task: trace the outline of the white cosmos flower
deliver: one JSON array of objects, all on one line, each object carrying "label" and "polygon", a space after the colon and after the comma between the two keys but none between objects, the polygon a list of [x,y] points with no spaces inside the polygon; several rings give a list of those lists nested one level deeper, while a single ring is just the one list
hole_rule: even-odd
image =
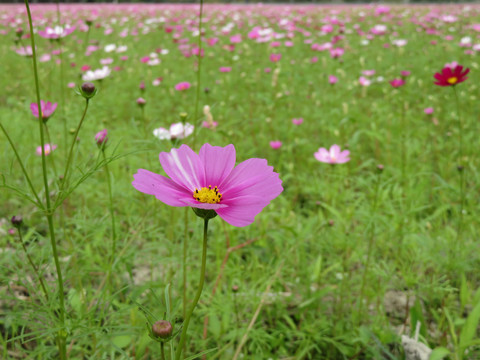
[{"label": "white cosmos flower", "polygon": [[107,66],[105,66],[101,69],[97,69],[93,71],[89,70],[82,76],[82,80],[84,81],[88,81],[101,80],[105,78],[110,75],[111,71],[111,69]]},{"label": "white cosmos flower", "polygon": [[179,123],[175,123],[170,126],[170,129],[166,129],[161,127],[154,130],[153,132],[154,136],[161,140],[182,139],[192,134],[194,130],[194,126],[188,123],[184,125],[180,122]]}]

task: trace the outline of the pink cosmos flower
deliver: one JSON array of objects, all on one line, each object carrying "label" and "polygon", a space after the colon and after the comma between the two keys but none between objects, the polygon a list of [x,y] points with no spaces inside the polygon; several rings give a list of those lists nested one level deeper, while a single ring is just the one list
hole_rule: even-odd
[{"label": "pink cosmos flower", "polygon": [[103,129],[102,131],[98,132],[95,136],[95,140],[97,144],[99,147],[103,147],[107,142],[108,140],[107,133],[107,129]]},{"label": "pink cosmos flower", "polygon": [[154,196],[159,200],[170,206],[183,207],[188,206],[199,209],[213,210],[224,220],[233,226],[242,227],[253,223],[256,215],[283,191],[282,182],[265,159],[254,158],[246,160],[235,167],[236,155],[234,146],[218,147],[204,144],[197,155],[188,145],[183,145],[178,149],[160,153],[159,159],[162,166],[169,178],[140,168],[134,176],[133,187],[139,191]]},{"label": "pink cosmos flower", "polygon": [[338,82],[338,78],[337,77],[333,75],[329,75],[329,83],[332,85]]},{"label": "pink cosmos flower", "polygon": [[359,79],[359,84],[362,86],[369,86],[371,83],[372,82],[368,79],[362,76]]},{"label": "pink cosmos flower", "polygon": [[395,88],[398,88],[404,85],[405,85],[405,81],[402,79],[394,79],[390,81],[391,86]]},{"label": "pink cosmos flower", "polygon": [[[57,145],[46,143],[44,146],[45,155],[49,155],[52,152],[57,148]],[[42,154],[42,147],[40,146],[39,145],[36,149],[36,154],[39,156],[43,155]]]},{"label": "pink cosmos flower", "polygon": [[153,131],[154,136],[161,140],[169,140],[182,139],[192,134],[194,130],[194,126],[189,123],[184,124],[180,122],[178,123],[173,123],[168,130],[162,127],[158,128]]},{"label": "pink cosmos flower", "polygon": [[345,163],[350,161],[349,154],[350,154],[349,150],[341,151],[339,145],[333,144],[329,150],[323,148],[319,148],[318,152],[314,153],[316,159],[321,162],[333,164],[338,164]]},{"label": "pink cosmos flower", "polygon": [[215,129],[218,125],[218,122],[214,121],[211,123],[207,121],[203,121],[202,123],[202,127],[211,129]]},{"label": "pink cosmos flower", "polygon": [[293,120],[292,118],[292,123],[295,125],[301,125],[303,122],[304,121],[303,118],[294,118]]},{"label": "pink cosmos flower", "polygon": [[434,108],[433,107],[429,107],[424,109],[424,113],[428,115],[433,114],[434,110]]},{"label": "pink cosmos flower", "polygon": [[191,86],[192,85],[188,82],[181,82],[175,85],[175,90],[180,91],[188,90]]},{"label": "pink cosmos flower", "polygon": [[[53,114],[57,107],[57,103],[46,102],[42,100],[40,102],[42,114],[42,119],[45,121],[49,119]],[[38,118],[39,117],[39,113],[38,104],[36,103],[31,103],[30,106],[31,111],[33,116],[37,117]]]},{"label": "pink cosmos flower", "polygon": [[330,54],[332,58],[337,58],[341,57],[344,53],[344,49],[342,48],[332,48],[334,49],[330,49]]},{"label": "pink cosmos flower", "polygon": [[365,76],[371,76],[375,75],[376,71],[374,70],[365,70],[361,72],[363,73],[362,74]]},{"label": "pink cosmos flower", "polygon": [[282,56],[281,54],[271,54],[270,57],[270,61],[275,62],[281,61],[280,60]]},{"label": "pink cosmos flower", "polygon": [[278,149],[282,146],[282,142],[277,140],[276,141],[272,141],[269,143],[271,148],[274,149]]},{"label": "pink cosmos flower", "polygon": [[406,70],[402,70],[404,71],[400,71],[402,72],[400,73],[402,77],[408,77],[411,73],[411,71]]},{"label": "pink cosmos flower", "polygon": [[220,67],[219,70],[220,72],[225,73],[231,72],[232,68],[230,67]]}]

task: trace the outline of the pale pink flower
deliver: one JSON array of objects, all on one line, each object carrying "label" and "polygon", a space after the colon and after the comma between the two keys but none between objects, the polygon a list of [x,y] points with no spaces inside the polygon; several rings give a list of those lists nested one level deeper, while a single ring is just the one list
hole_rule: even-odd
[{"label": "pale pink flower", "polygon": [[66,27],[64,28],[60,26],[55,26],[54,28],[48,27],[47,26],[45,30],[40,30],[38,31],[38,35],[44,38],[51,39],[57,39],[62,38],[69,35],[70,34],[75,30],[75,27]]},{"label": "pale pink flower", "polygon": [[338,78],[337,77],[333,75],[329,75],[329,83],[332,85],[338,82]]},{"label": "pale pink flower", "polygon": [[171,125],[169,129],[166,129],[162,127],[158,128],[153,131],[154,136],[161,140],[169,140],[182,139],[192,134],[194,130],[194,126],[188,123],[184,124],[180,122],[179,123],[175,123]]},{"label": "pale pink flower", "polygon": [[[57,145],[46,143],[44,146],[45,155],[49,155],[52,152],[57,148]],[[36,149],[36,154],[39,156],[43,155],[42,154],[42,147],[40,146],[39,145]]]},{"label": "pale pink flower", "polygon": [[359,79],[359,83],[361,86],[365,86],[366,87],[370,85],[371,83],[372,82],[368,79],[362,76]]},{"label": "pale pink flower", "polygon": [[293,118],[292,121],[293,124],[296,125],[301,125],[303,123],[304,119],[302,118]]},{"label": "pale pink flower", "polygon": [[345,163],[350,161],[349,154],[350,154],[349,150],[342,151],[338,145],[335,144],[328,150],[324,148],[320,148],[314,155],[317,160],[321,162],[333,164],[338,164]]},{"label": "pale pink flower", "polygon": [[[43,100],[41,100],[40,103],[42,114],[42,118],[45,122],[51,116],[52,116],[57,107],[57,103],[46,102]],[[39,115],[38,103],[31,103],[30,106],[31,111],[33,116],[37,117],[38,119]]]},{"label": "pale pink flower", "polygon": [[434,110],[434,108],[432,107],[428,107],[424,109],[424,113],[428,115],[433,114]]}]

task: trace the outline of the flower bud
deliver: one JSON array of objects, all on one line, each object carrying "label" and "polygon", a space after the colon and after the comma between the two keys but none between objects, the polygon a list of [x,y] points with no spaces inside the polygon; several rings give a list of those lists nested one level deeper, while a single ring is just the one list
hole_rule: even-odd
[{"label": "flower bud", "polygon": [[204,89],[204,93],[207,94],[209,94],[210,90],[208,87],[205,87]]},{"label": "flower bud", "polygon": [[171,336],[173,331],[173,327],[172,327],[171,323],[165,320],[160,320],[156,322],[155,322],[152,327],[152,333],[156,336],[162,339],[165,339]]},{"label": "flower bud", "polygon": [[140,107],[144,107],[146,104],[146,100],[140,97],[140,99],[139,97],[136,101],[137,103]]},{"label": "flower bud", "polygon": [[232,288],[232,292],[237,293],[239,290],[239,286],[237,285],[233,285]]},{"label": "flower bud", "polygon": [[464,166],[460,165],[458,165],[457,168],[458,172],[462,172],[464,170]]},{"label": "flower bud", "polygon": [[93,83],[87,82],[86,82],[81,85],[79,93],[86,99],[90,99],[94,97],[98,91],[98,90]]},{"label": "flower bud", "polygon": [[108,140],[107,133],[107,129],[103,129],[102,131],[98,132],[95,136],[95,140],[97,144],[98,147],[103,149],[105,146]]},{"label": "flower bud", "polygon": [[376,166],[378,167],[377,168],[378,172],[381,172],[379,173],[383,172],[384,168],[384,165],[380,164]]},{"label": "flower bud", "polygon": [[22,225],[23,221],[23,218],[20,216],[14,216],[11,218],[11,222],[14,227],[18,229]]},{"label": "flower bud", "polygon": [[145,91],[145,82],[143,81],[141,81],[139,85],[139,89],[143,92]]}]

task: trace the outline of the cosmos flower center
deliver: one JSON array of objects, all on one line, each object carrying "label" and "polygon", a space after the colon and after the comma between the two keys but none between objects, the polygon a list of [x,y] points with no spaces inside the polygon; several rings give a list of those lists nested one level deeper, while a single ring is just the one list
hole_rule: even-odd
[{"label": "cosmos flower center", "polygon": [[456,77],[451,77],[447,79],[447,82],[450,84],[456,84],[458,80],[458,78]]},{"label": "cosmos flower center", "polygon": [[203,187],[199,190],[200,189],[196,189],[193,193],[193,197],[198,201],[202,203],[206,203],[215,204],[219,203],[221,201],[222,195],[218,190],[218,188],[216,185],[213,189],[211,185],[209,185],[207,189],[207,187]]}]

